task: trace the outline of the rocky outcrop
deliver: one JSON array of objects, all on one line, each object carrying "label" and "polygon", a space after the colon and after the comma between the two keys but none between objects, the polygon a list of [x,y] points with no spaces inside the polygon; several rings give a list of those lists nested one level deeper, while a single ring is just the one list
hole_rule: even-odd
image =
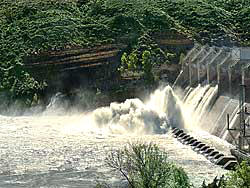
[{"label": "rocky outcrop", "polygon": [[121,45],[109,45],[105,45],[97,47],[89,48],[74,48],[66,49],[58,51],[53,51],[45,52],[28,57],[25,60],[25,65],[28,69],[35,70],[38,74],[42,75],[48,73],[48,71],[53,73],[68,72],[76,70],[82,70],[88,68],[105,67],[111,71],[118,67],[121,51],[127,46]]}]

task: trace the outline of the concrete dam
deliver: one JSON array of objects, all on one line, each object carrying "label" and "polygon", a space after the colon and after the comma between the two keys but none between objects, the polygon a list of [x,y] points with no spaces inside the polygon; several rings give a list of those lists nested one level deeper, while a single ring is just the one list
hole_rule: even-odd
[{"label": "concrete dam", "polygon": [[[188,123],[192,129],[201,129],[221,138],[233,144],[240,145],[244,148],[248,147],[247,149],[249,152],[249,136],[250,134],[248,110],[250,99],[250,48],[243,48],[213,47],[196,45],[188,53],[182,61],[182,69],[174,84],[174,88],[176,89],[180,87],[184,90],[181,97],[183,104],[183,108],[188,110],[190,114],[185,116],[193,118]],[[242,123],[244,126],[244,136],[241,131]],[[244,117],[240,114],[241,110],[244,111]],[[239,137],[245,137],[240,140]]]}]

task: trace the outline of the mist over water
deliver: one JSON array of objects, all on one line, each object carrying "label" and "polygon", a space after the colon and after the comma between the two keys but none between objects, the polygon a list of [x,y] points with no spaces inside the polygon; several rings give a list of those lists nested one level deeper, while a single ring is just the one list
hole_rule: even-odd
[{"label": "mist over water", "polygon": [[[180,102],[178,98],[174,93],[171,87],[167,85],[167,87],[160,89],[156,90],[150,97],[148,101],[144,102],[139,99],[128,99],[122,103],[111,103],[110,106],[106,107],[99,108],[93,111],[86,114],[82,115],[81,124],[82,131],[89,132],[100,132],[110,134],[131,134],[135,135],[148,134],[162,134],[166,133],[170,126],[183,127],[184,123],[182,119],[182,113],[180,107]],[[49,104],[48,109],[51,113],[51,109],[54,109],[53,104]],[[56,103],[54,98],[51,103]]]},{"label": "mist over water", "polygon": [[[139,99],[128,99],[122,103],[111,103],[110,106],[99,108],[91,112],[85,113],[81,112],[69,113],[64,109],[60,103],[60,94],[54,96],[44,112],[36,115],[14,117],[0,116],[0,187],[90,187],[94,187],[97,181],[107,181],[113,184],[118,184],[122,181],[119,175],[111,172],[104,164],[105,157],[111,149],[120,148],[130,142],[136,141],[153,142],[157,144],[169,154],[169,159],[182,166],[189,174],[194,184],[200,185],[204,178],[205,173],[205,180],[212,180],[216,174],[220,175],[225,171],[215,166],[203,157],[198,155],[189,148],[179,143],[168,133],[168,129],[172,126],[187,128],[196,120],[192,115],[201,103],[204,106],[199,108],[201,112],[206,110],[206,106],[209,102],[202,102],[203,90],[209,91],[209,87],[205,89],[201,87],[197,90],[192,90],[197,94],[189,93],[194,97],[187,96],[188,103],[184,103],[179,99],[170,86],[158,89],[151,95],[147,101],[142,101]],[[202,137],[210,141],[210,136],[203,133]],[[216,91],[210,88],[211,95]],[[197,96],[202,97],[197,100]],[[208,101],[211,97],[207,96]]]},{"label": "mist over water", "polygon": [[124,133],[141,134],[145,134],[166,133],[171,124],[171,126],[183,127],[182,117],[182,113],[178,101],[178,97],[174,95],[174,93],[171,87],[168,86],[164,88],[156,90],[150,97],[149,101],[144,102],[139,99],[128,99],[123,103],[111,103],[109,107],[100,108],[94,111],[91,115],[95,125],[100,128],[108,129],[111,133]]}]

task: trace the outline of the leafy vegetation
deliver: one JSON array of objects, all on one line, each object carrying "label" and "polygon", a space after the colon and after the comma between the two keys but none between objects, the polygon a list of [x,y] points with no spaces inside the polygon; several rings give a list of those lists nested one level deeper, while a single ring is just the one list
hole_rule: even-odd
[{"label": "leafy vegetation", "polygon": [[186,174],[183,169],[178,167],[171,163],[167,159],[167,154],[159,149],[157,145],[151,143],[149,144],[136,143],[128,145],[130,146],[123,149],[116,151],[112,151],[108,156],[106,160],[107,165],[121,174],[123,178],[127,180],[129,187],[136,188],[170,188],[168,187],[177,188],[189,188],[190,184],[189,180]]},{"label": "leafy vegetation", "polygon": [[244,161],[235,169],[237,170],[230,173],[225,181],[225,183],[224,187],[227,188],[232,188],[237,187],[242,188],[246,188],[250,187],[250,168],[249,163],[248,165],[246,161]]},{"label": "leafy vegetation", "polygon": [[213,182],[212,183],[207,185],[204,182],[202,187],[205,188],[249,188],[250,186],[250,168],[249,164],[245,161],[244,161],[239,165],[237,166],[235,171],[232,171],[227,174],[226,177],[223,177],[219,179],[215,178]]},{"label": "leafy vegetation", "polygon": [[[25,68],[24,63],[28,56],[35,56],[48,51],[58,51],[69,48],[76,47],[89,47],[103,44],[122,43],[128,46],[125,50],[127,54],[123,58],[123,65],[124,69],[131,68],[135,71],[142,70],[147,80],[152,80],[152,65],[170,61],[165,53],[157,46],[154,37],[155,33],[178,33],[203,43],[222,45],[232,44],[232,41],[236,41],[240,44],[246,46],[250,44],[249,40],[250,38],[249,30],[250,24],[250,2],[247,0],[231,0],[227,1],[221,0],[180,0],[176,1],[166,0],[92,0],[66,0],[62,1],[54,0],[20,0],[16,1],[8,0],[2,0],[0,4],[0,91],[4,91],[8,92],[10,96],[14,98],[19,96],[31,98],[36,94],[44,90],[47,85],[45,80],[33,79],[35,73]],[[144,36],[152,41],[144,46],[140,44]],[[138,61],[133,62],[129,59],[137,57]]]},{"label": "leafy vegetation", "polygon": [[124,53],[121,58],[121,65],[119,69],[121,73],[127,73],[128,71],[135,72],[142,72],[145,79],[149,84],[153,82],[154,82],[153,67],[164,63],[169,63],[169,59],[173,54],[165,52],[151,39],[149,35],[146,34],[144,35],[138,39],[137,45],[132,49],[130,54]]}]

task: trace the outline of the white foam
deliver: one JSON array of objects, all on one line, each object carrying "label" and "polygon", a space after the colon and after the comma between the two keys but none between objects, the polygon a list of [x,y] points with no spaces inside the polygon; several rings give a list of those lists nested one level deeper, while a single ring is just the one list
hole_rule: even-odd
[{"label": "white foam", "polygon": [[180,101],[173,91],[171,87],[168,86],[164,88],[156,90],[150,97],[149,101],[145,102],[145,103],[139,99],[128,99],[123,103],[111,103],[109,107],[105,107],[97,109],[91,113],[92,124],[97,128],[101,129],[105,132],[118,133],[144,134],[165,133],[171,123],[172,126],[183,126],[182,113],[180,107]]}]

